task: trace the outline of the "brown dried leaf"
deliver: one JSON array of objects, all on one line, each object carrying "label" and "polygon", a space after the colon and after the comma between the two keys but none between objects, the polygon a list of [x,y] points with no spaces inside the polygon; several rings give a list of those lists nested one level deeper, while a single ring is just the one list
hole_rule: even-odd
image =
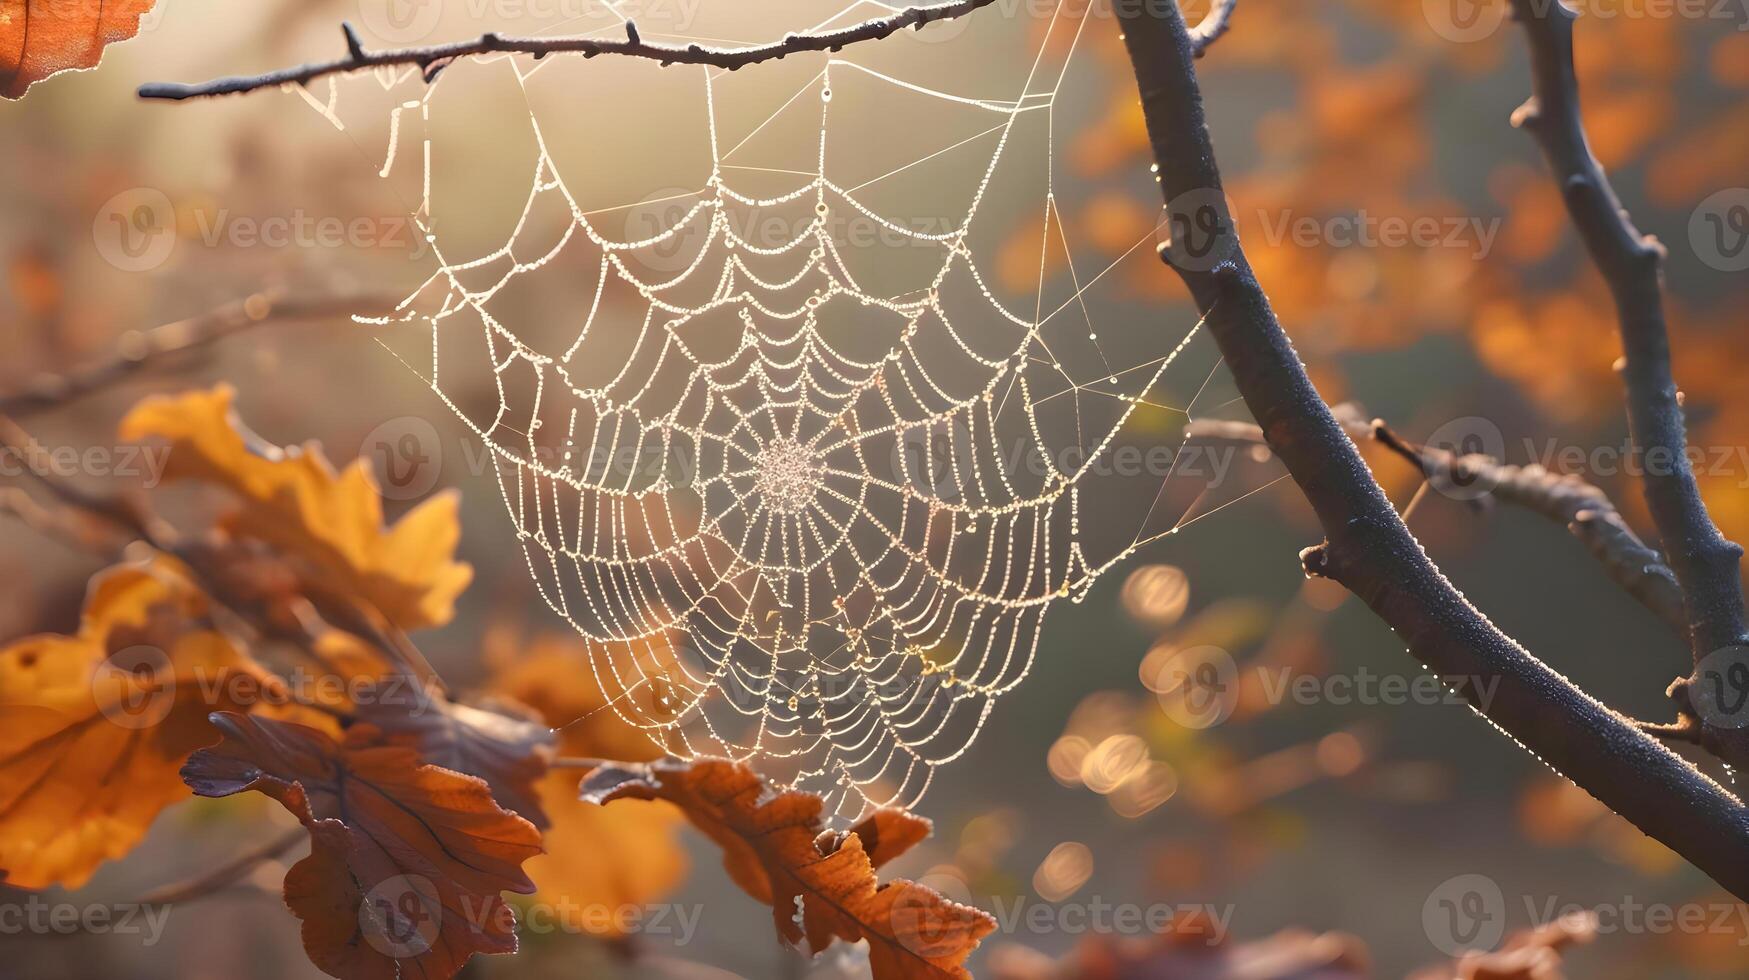
[{"label": "brown dried leaf", "polygon": [[584,800],[603,804],[625,799],[662,799],[677,804],[696,825],[724,849],[726,870],[741,888],[772,907],[777,931],[786,942],[798,946],[804,939],[816,954],[836,939],[868,942],[874,980],[905,980],[909,978],[971,978],[963,962],[996,924],[985,912],[951,902],[925,886],[902,880],[877,885],[875,867],[904,851],[928,832],[926,820],[894,810],[878,814],[842,835],[825,832],[820,797],[792,790],[773,795],[765,783],[748,767],[724,761],[658,762],[646,766],[597,769],[582,785]]},{"label": "brown dried leaf", "polygon": [[541,837],[532,824],[495,804],[483,780],[422,763],[409,746],[382,743],[380,732],[366,724],[354,725],[341,743],[305,726],[224,713],[212,717],[226,737],[217,746],[197,752],[183,768],[183,779],[201,796],[222,797],[253,789],[278,800],[303,823],[311,835],[312,853],[287,872],[285,902],[303,922],[303,942],[313,964],[338,978],[451,977],[476,953],[508,953],[517,950],[514,913],[500,893],[534,891],[520,865],[541,851]]}]

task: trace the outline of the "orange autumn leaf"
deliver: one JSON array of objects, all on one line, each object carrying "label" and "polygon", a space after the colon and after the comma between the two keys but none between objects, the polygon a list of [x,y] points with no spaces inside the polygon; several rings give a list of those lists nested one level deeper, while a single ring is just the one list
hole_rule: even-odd
[{"label": "orange autumn leaf", "polygon": [[306,564],[306,587],[342,597],[360,596],[396,625],[406,629],[444,625],[453,617],[455,598],[471,583],[472,567],[453,558],[460,535],[457,498],[452,494],[439,495],[415,508],[391,527],[384,526],[381,498],[368,465],[360,459],[337,473],[315,445],[282,448],[268,444],[247,429],[233,411],[234,389],[222,384],[210,390],[144,399],[121,422],[120,437],[130,442],[159,437],[172,443],[164,478],[208,482],[230,489],[243,504],[233,528],[241,535],[265,541]]},{"label": "orange autumn leaf", "polygon": [[[579,771],[553,769],[537,786],[538,797],[551,824],[545,831],[546,852],[527,863],[526,870],[539,889],[534,900],[554,911],[562,928],[607,938],[620,938],[631,923],[617,911],[649,905],[672,893],[685,879],[690,862],[676,835],[685,818],[674,805],[660,801],[626,801],[610,808],[587,805],[578,800]],[[536,708],[546,723],[555,729],[564,754],[572,757],[643,761],[662,755],[648,736],[610,711],[587,653],[573,637],[543,636],[525,642],[496,630],[487,643],[487,658],[497,666],[493,690]]]},{"label": "orange autumn leaf", "polygon": [[622,910],[647,907],[675,891],[684,881],[690,864],[676,834],[684,819],[674,807],[661,801],[630,801],[608,808],[588,805],[578,800],[579,773],[574,770],[553,770],[536,787],[552,825],[545,831],[546,852],[529,862],[526,869],[538,889],[533,899],[552,914],[554,924],[565,930],[611,939],[623,938],[636,921],[621,914]]},{"label": "orange autumn leaf", "polygon": [[386,980],[407,975],[444,978],[457,974],[473,955],[516,951],[515,915],[500,893],[534,890],[520,865],[541,851],[540,833],[524,819],[496,805],[484,780],[421,763],[412,748],[380,742],[381,733],[365,723],[352,726],[341,743],[310,727],[222,712],[212,717],[225,736],[217,746],[194,753],[182,770],[185,781],[201,796],[222,797],[254,789],[277,800],[304,824],[311,836],[311,853],[286,873],[285,903],[302,922],[305,951],[320,969],[343,980]]},{"label": "orange autumn leaf", "polygon": [[835,939],[867,942],[874,980],[909,980],[913,978],[971,978],[963,962],[997,923],[985,913],[948,900],[929,888],[904,880],[877,884],[875,870],[926,835],[928,822],[897,810],[878,813],[841,836],[825,832],[820,797],[794,790],[772,794],[766,784],[747,766],[724,761],[658,762],[644,766],[599,768],[582,785],[585,801],[607,804],[626,799],[661,799],[677,804],[691,821],[723,848],[728,874],[745,892],[771,905],[779,937],[794,946],[806,942],[818,954]]},{"label": "orange autumn leaf", "polygon": [[0,0],[0,96],[11,99],[22,98],[31,85],[62,71],[96,68],[107,45],[133,38],[140,30],[140,18],[152,9],[156,0],[115,0],[109,3],[56,0]]},{"label": "orange autumn leaf", "polygon": [[262,687],[275,683],[207,621],[207,598],[165,561],[112,567],[93,578],[76,635],[42,635],[23,639],[0,651],[0,865],[8,885],[30,888],[82,886],[103,861],[121,857],[137,845],[161,810],[188,795],[176,772],[188,754],[218,738],[207,718],[212,710],[258,701]]}]

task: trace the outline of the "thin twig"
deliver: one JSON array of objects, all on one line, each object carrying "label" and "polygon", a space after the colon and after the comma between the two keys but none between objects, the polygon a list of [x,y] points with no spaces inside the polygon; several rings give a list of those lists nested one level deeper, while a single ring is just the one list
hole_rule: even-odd
[{"label": "thin twig", "polygon": [[[1675,850],[1740,898],[1749,898],[1749,811],[1723,787],[1519,646],[1465,599],[1426,555],[1373,477],[1358,449],[1315,389],[1243,253],[1225,198],[1196,77],[1191,33],[1175,4],[1155,4],[1140,12],[1120,3],[1119,13],[1173,234],[1161,253],[1187,286],[1249,409],[1317,515],[1328,540],[1301,555],[1306,571],[1342,582],[1403,638],[1412,657],[1471,696],[1473,706],[1530,751],[1650,835]],[[1191,232],[1213,233],[1180,243]]]},{"label": "thin twig", "polygon": [[551,769],[593,770],[607,766],[623,767],[633,764],[593,758],[575,757],[555,757],[548,766]]},{"label": "thin twig", "polygon": [[1616,305],[1624,351],[1623,370],[1631,432],[1644,459],[1644,487],[1648,507],[1686,601],[1686,618],[1696,663],[1717,649],[1749,643],[1739,564],[1744,550],[1724,537],[1709,517],[1687,455],[1687,441],[1680,395],[1672,377],[1670,349],[1662,301],[1661,266],[1665,249],[1635,227],[1589,147],[1582,121],[1573,56],[1573,23],[1578,14],[1560,0],[1514,0],[1514,12],[1525,28],[1532,57],[1533,96],[1516,111],[1512,122],[1535,136],[1556,177],[1583,243],[1608,284]]},{"label": "thin twig", "polygon": [[[1614,582],[1663,620],[1686,642],[1687,630],[1680,587],[1661,557],[1633,531],[1605,492],[1575,475],[1554,473],[1539,465],[1511,466],[1484,454],[1459,455],[1448,450],[1407,441],[1380,420],[1366,421],[1357,407],[1344,402],[1330,409],[1353,439],[1373,439],[1415,466],[1435,486],[1461,486],[1486,492],[1479,500],[1491,500],[1522,507],[1563,525],[1604,568]],[[1242,422],[1199,420],[1186,426],[1185,437],[1253,445],[1267,445],[1260,427]]]},{"label": "thin twig", "polygon": [[200,315],[129,335],[107,356],[62,374],[38,375],[24,391],[0,394],[0,413],[18,416],[60,407],[99,390],[106,390],[167,358],[205,348],[254,326],[271,323],[322,320],[358,314],[368,316],[390,306],[390,301],[372,297],[298,299],[278,290],[256,294]]},{"label": "thin twig", "polygon": [[225,890],[245,878],[262,864],[280,857],[308,839],[308,831],[299,827],[278,838],[264,843],[239,855],[227,862],[188,880],[156,889],[139,898],[140,905],[172,906],[190,903]]},{"label": "thin twig", "polygon": [[665,66],[674,64],[703,65],[733,70],[803,52],[837,51],[851,44],[882,39],[910,26],[919,29],[930,23],[962,17],[990,4],[994,0],[955,0],[947,3],[909,8],[843,28],[813,33],[793,33],[769,44],[731,48],[644,42],[633,21],[627,21],[625,38],[573,37],[511,38],[488,32],[477,39],[430,46],[369,52],[351,25],[343,25],[348,51],[347,56],[333,61],[308,64],[259,75],[225,78],[194,85],[155,83],[140,87],[139,98],[172,101],[242,93],[291,84],[305,85],[322,77],[384,67],[417,66],[430,79],[441,67],[461,58],[500,53],[525,54],[539,58],[554,54],[579,54],[587,58],[605,54],[631,56],[658,61]]}]

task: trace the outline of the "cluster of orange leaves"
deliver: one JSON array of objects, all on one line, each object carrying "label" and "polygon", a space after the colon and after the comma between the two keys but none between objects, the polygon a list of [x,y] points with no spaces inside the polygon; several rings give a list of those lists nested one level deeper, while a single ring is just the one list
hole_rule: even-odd
[{"label": "cluster of orange leaves", "polygon": [[[133,850],[162,809],[189,797],[259,792],[278,801],[307,829],[311,850],[286,875],[284,893],[312,962],[336,977],[452,976],[475,954],[516,950],[515,909],[503,893],[544,893],[556,908],[582,910],[571,928],[619,929],[583,912],[651,901],[676,887],[686,871],[673,832],[688,817],[723,846],[736,882],[772,906],[780,937],[821,950],[835,939],[870,941],[876,978],[968,977],[961,964],[994,922],[913,883],[877,883],[875,869],[928,836],[926,820],[884,812],[827,845],[818,797],[774,793],[750,769],[729,763],[651,767],[652,791],[640,794],[621,768],[597,772],[591,784],[622,776],[616,791],[578,800],[579,769],[553,767],[555,753],[621,759],[626,767],[659,754],[648,740],[606,711],[583,652],[568,643],[497,638],[484,660],[497,669],[490,696],[467,705],[452,699],[405,649],[404,631],[446,624],[472,573],[454,554],[460,533],[453,494],[431,498],[387,526],[373,476],[361,462],[337,472],[314,445],[281,449],[250,433],[232,410],[233,393],[225,387],[142,401],[121,423],[123,439],[168,441],[167,478],[222,495],[225,515],[186,545],[147,548],[94,576],[77,632],[26,638],[0,651],[0,868],[13,888],[79,887],[104,863]],[[251,653],[257,640],[295,639],[339,683],[314,699]],[[812,896],[800,926],[786,918],[796,895]],[[936,938],[925,948],[894,928],[897,921]]]}]

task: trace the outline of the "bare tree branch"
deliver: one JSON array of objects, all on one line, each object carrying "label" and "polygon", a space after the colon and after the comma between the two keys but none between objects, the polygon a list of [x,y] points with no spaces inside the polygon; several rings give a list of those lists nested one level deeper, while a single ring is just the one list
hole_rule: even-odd
[{"label": "bare tree branch", "polygon": [[[1539,465],[1515,466],[1481,454],[1458,455],[1449,451],[1404,440],[1380,420],[1366,421],[1357,407],[1344,402],[1330,410],[1353,439],[1373,438],[1410,462],[1434,485],[1464,486],[1486,490],[1485,498],[1523,507],[1564,525],[1605,569],[1613,581],[1667,623],[1686,642],[1688,629],[1679,585],[1659,554],[1638,537],[1603,490],[1572,474],[1556,474]],[[1199,419],[1186,426],[1185,437],[1266,446],[1261,428],[1249,423]]]},{"label": "bare tree branch", "polygon": [[[344,25],[348,56],[334,61],[308,64],[259,75],[225,78],[194,85],[159,83],[142,86],[137,94],[144,99],[175,101],[247,92],[290,84],[304,85],[323,77],[381,67],[418,66],[429,80],[437,70],[459,58],[498,53],[528,54],[538,58],[553,54],[623,55],[655,60],[663,64],[705,65],[733,70],[803,52],[834,51],[855,43],[883,39],[907,27],[921,28],[930,23],[964,16],[990,4],[994,0],[957,0],[933,5],[913,7],[847,27],[814,33],[794,33],[770,44],[730,48],[644,42],[634,22],[627,21],[625,38],[573,37],[511,38],[488,32],[477,39],[431,46],[379,51],[367,51],[353,27]],[[1234,0],[1221,0],[1229,12]]]},{"label": "bare tree branch", "polygon": [[1162,4],[1143,12],[1120,5],[1120,16],[1165,197],[1172,239],[1161,251],[1188,287],[1251,412],[1319,518],[1328,541],[1302,554],[1306,570],[1342,582],[1402,637],[1416,660],[1446,679],[1474,679],[1462,687],[1470,695],[1493,686],[1493,697],[1473,700],[1473,706],[1539,758],[1700,868],[1741,899],[1749,896],[1749,811],[1724,788],[1520,647],[1467,601],[1430,561],[1377,484],[1354,443],[1324,404],[1277,319],[1241,248],[1227,207],[1195,73],[1192,36],[1175,4]]},{"label": "bare tree branch", "polygon": [[1635,227],[1589,147],[1581,117],[1572,46],[1575,12],[1559,0],[1513,0],[1514,12],[1523,25],[1531,48],[1534,94],[1513,116],[1514,124],[1534,134],[1558,180],[1570,214],[1587,249],[1613,292],[1625,354],[1623,371],[1632,434],[1644,458],[1644,485],[1648,506],[1686,600],[1686,616],[1696,663],[1716,649],[1748,643],[1740,569],[1742,548],[1726,539],[1712,522],[1699,491],[1689,459],[1681,398],[1672,377],[1670,349],[1662,302],[1660,266],[1666,250]]},{"label": "bare tree branch", "polygon": [[298,299],[276,290],[257,294],[191,318],[158,326],[141,333],[129,334],[117,348],[103,358],[61,374],[39,374],[24,391],[0,394],[0,414],[19,416],[59,407],[99,390],[106,389],[166,359],[205,348],[252,327],[266,323],[323,320],[359,314],[373,314],[390,306],[392,301],[368,297]]}]

